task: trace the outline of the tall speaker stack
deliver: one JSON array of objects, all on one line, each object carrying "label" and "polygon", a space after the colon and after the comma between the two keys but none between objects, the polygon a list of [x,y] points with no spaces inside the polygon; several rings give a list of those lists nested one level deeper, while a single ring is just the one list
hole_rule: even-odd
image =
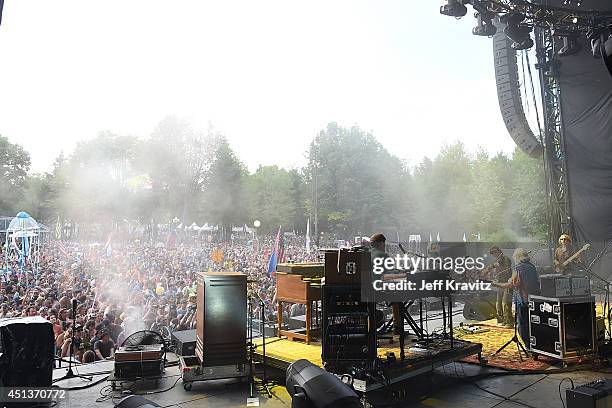
[{"label": "tall speaker stack", "polygon": [[196,354],[204,367],[218,366],[237,365],[245,363],[247,359],[246,342],[247,312],[247,279],[245,274],[233,272],[208,272],[198,274],[196,325]]},{"label": "tall speaker stack", "polygon": [[337,249],[323,250],[325,266],[325,282],[322,288],[322,358],[326,368],[331,371],[340,370],[352,366],[366,366],[374,362],[376,355],[376,336],[375,303],[361,302],[361,274],[363,270],[371,270],[371,259],[370,252],[364,248],[356,247],[349,249]]}]

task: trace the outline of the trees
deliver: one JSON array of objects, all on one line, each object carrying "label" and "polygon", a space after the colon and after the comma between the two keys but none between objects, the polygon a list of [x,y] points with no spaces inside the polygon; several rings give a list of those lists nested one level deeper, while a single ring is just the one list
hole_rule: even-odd
[{"label": "trees", "polygon": [[390,154],[371,134],[355,126],[349,129],[340,127],[335,123],[330,123],[325,130],[321,131],[311,143],[308,154],[309,162],[306,171],[306,176],[313,195],[310,201],[311,211],[317,215],[318,224],[314,231],[327,231],[349,237],[355,234],[363,234],[389,226],[396,226],[409,215],[402,197],[406,194],[401,188],[408,173],[403,163],[396,157]]},{"label": "trees", "polygon": [[31,163],[30,155],[20,145],[11,143],[7,138],[0,135],[0,214],[7,214],[14,215],[18,209],[18,205],[28,187],[28,173]]},{"label": "trees", "polygon": [[204,183],[203,200],[203,206],[204,214],[209,221],[220,226],[222,240],[230,240],[232,225],[242,225],[248,221],[247,208],[245,204],[244,183],[247,171],[244,165],[240,162],[224,137],[219,137],[216,144],[208,176]]},{"label": "trees", "polygon": [[483,239],[543,238],[547,230],[543,163],[528,157],[517,149],[511,157],[501,154],[491,155],[481,150],[471,155],[460,142],[445,146],[435,157],[425,158],[412,169],[382,146],[372,134],[354,126],[348,129],[331,122],[314,137],[307,152],[308,162],[305,168],[288,170],[274,166],[262,166],[250,175],[225,138],[210,125],[205,131],[194,130],[188,123],[173,117],[163,119],[149,138],[139,138],[103,132],[93,139],[79,144],[70,156],[59,155],[50,173],[28,175],[31,157],[23,148],[0,136],[0,210],[3,215],[11,215],[23,208],[42,221],[54,222],[57,216],[78,222],[115,223],[130,220],[165,223],[178,216],[184,225],[205,222],[220,225],[223,239],[229,239],[232,226],[250,225],[256,218],[262,222],[261,233],[274,233],[281,224],[285,230],[303,231],[308,217],[315,223],[314,233],[322,231],[343,239],[381,231],[406,238],[408,234],[434,235],[439,232],[443,240],[460,240],[464,234],[480,233]]},{"label": "trees", "polygon": [[249,220],[259,219],[262,225],[260,229],[261,233],[274,233],[281,224],[286,230],[303,230],[306,224],[304,200],[304,185],[302,177],[297,170],[289,170],[282,169],[277,166],[260,166],[254,173],[246,178],[246,190],[249,216]]}]

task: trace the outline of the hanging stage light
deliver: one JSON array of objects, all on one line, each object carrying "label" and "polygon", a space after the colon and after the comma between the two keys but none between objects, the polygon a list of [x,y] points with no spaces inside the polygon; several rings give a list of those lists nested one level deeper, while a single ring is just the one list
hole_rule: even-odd
[{"label": "hanging stage light", "polygon": [[440,12],[441,14],[453,17],[464,17],[467,13],[467,7],[462,3],[458,0],[445,0],[445,4],[440,7]]},{"label": "hanging stage light", "polygon": [[474,35],[490,37],[496,34],[497,30],[496,26],[492,23],[493,16],[490,14],[485,14],[481,12],[476,12],[475,16],[477,20],[477,26],[473,28],[472,32]]},{"label": "hanging stage light", "polygon": [[527,18],[523,13],[512,13],[511,14],[507,14],[501,17],[501,22],[507,24],[503,32],[509,39],[513,41],[512,48],[516,50],[523,50],[528,49],[534,46],[534,42],[531,38],[532,27],[521,23]]}]

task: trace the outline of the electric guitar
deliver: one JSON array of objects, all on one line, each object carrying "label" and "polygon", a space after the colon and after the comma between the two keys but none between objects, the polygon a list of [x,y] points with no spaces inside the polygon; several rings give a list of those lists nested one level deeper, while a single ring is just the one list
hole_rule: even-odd
[{"label": "electric guitar", "polygon": [[562,272],[566,269],[568,265],[581,255],[586,250],[590,249],[591,245],[589,244],[585,244],[584,246],[577,251],[575,253],[562,263],[558,264],[557,262],[557,270],[558,272]]}]

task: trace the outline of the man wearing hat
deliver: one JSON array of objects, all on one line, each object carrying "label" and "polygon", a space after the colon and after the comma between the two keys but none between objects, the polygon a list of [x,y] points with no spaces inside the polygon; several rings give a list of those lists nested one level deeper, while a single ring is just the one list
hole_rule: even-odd
[{"label": "man wearing hat", "polygon": [[389,256],[386,252],[386,237],[381,233],[376,233],[371,236],[370,240],[371,250],[371,256],[372,260],[379,258],[386,258]]},{"label": "man wearing hat", "polygon": [[576,272],[578,266],[581,262],[580,256],[576,257],[572,262],[565,266],[563,264],[576,252],[573,247],[571,239],[568,234],[562,234],[559,238],[559,246],[555,249],[554,258],[554,265],[556,273],[567,275],[571,274]]}]

